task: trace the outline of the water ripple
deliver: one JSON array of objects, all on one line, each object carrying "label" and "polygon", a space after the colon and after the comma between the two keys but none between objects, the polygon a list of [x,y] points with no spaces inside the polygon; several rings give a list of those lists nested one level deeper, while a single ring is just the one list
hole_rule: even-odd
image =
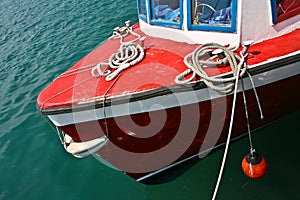
[{"label": "water ripple", "polygon": [[7,148],[10,143],[10,140],[6,141],[3,145],[0,145],[0,160],[5,158],[5,156],[4,155]]},{"label": "water ripple", "polygon": [[[73,158],[69,157],[62,150],[59,141],[48,125],[41,117],[36,109],[36,99],[40,91],[56,77],[70,67],[95,48],[104,40],[111,35],[113,28],[120,25],[126,20],[136,18],[135,2],[129,0],[103,1],[93,0],[89,1],[67,0],[41,0],[37,1],[31,0],[0,0],[0,100],[0,171],[1,175],[0,184],[0,199],[22,199],[25,195],[29,199],[52,199],[62,194],[58,189],[48,197],[43,195],[48,192],[49,184],[57,185],[63,180],[67,185],[68,181],[63,178],[68,172],[70,176],[75,172],[69,169],[73,164]],[[123,8],[125,4],[129,9],[116,9],[118,5]],[[78,185],[79,189],[85,185]],[[39,181],[42,176],[44,181]],[[56,177],[54,183],[52,177]],[[121,18],[122,14],[125,18]],[[39,191],[34,193],[31,191]]]}]

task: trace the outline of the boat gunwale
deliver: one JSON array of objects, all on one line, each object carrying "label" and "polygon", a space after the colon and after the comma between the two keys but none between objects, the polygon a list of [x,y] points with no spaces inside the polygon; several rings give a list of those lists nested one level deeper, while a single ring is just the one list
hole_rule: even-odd
[{"label": "boat gunwale", "polygon": [[[176,84],[148,90],[132,93],[110,97],[98,99],[84,103],[74,104],[76,105],[58,107],[52,108],[42,108],[36,105],[40,113],[44,115],[53,115],[84,111],[94,109],[106,107],[113,105],[119,105],[125,103],[131,102],[138,101],[159,96],[166,95],[174,93],[187,92],[191,90],[198,90],[202,89],[207,88],[206,84],[201,80],[196,81],[185,84]],[[252,76],[266,72],[275,69],[283,67],[286,65],[295,63],[300,61],[300,51],[297,51],[290,54],[281,59],[279,57],[275,60],[269,60],[262,64],[252,65],[248,66],[249,72]],[[228,77],[233,73],[230,72],[223,74],[219,76],[226,78]]]}]

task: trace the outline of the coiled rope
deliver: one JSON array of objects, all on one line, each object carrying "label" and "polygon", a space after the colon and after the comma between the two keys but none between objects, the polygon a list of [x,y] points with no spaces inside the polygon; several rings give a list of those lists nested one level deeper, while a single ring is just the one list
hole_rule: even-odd
[{"label": "coiled rope", "polygon": [[[147,37],[142,37],[131,29],[133,28],[129,26],[129,21],[127,21],[125,27],[120,28],[116,27],[112,35],[109,39],[120,39],[120,47],[117,52],[113,54],[109,57],[108,62],[101,62],[91,69],[92,76],[97,78],[102,76],[106,76],[106,81],[111,81],[119,74],[124,70],[139,63],[145,56],[144,47],[144,41]],[[136,37],[136,38],[130,41],[124,42],[124,38],[130,34]],[[110,69],[103,71],[101,67],[107,67],[109,65]],[[140,41],[141,45],[135,42]]]},{"label": "coiled rope", "polygon": [[[184,84],[192,81],[195,77],[197,75],[202,78],[203,82],[209,87],[219,92],[224,93],[228,93],[232,91],[234,87],[234,82],[237,77],[241,77],[245,74],[246,70],[246,64],[243,57],[239,57],[234,51],[216,43],[210,43],[199,46],[193,52],[184,57],[184,62],[188,68],[188,69],[177,76],[174,81],[178,84]],[[209,76],[205,71],[206,67],[219,65],[220,64],[229,64],[232,70],[232,76],[227,78],[219,76]],[[212,60],[217,56],[211,56],[212,52],[217,49],[224,51],[225,59],[219,59],[216,61]],[[191,74],[190,78],[184,79],[190,74]]]}]

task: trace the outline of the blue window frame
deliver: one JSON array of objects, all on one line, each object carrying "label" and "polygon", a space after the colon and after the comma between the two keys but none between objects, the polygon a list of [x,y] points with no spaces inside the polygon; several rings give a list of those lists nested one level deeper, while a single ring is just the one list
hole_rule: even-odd
[{"label": "blue window frame", "polygon": [[276,7],[277,2],[280,2],[282,0],[271,0],[270,3],[271,1],[272,15],[272,20],[273,24],[275,24],[277,20],[277,13],[276,9],[277,5]]},{"label": "blue window frame", "polygon": [[[187,20],[188,30],[201,30],[205,31],[228,32],[236,32],[237,4],[237,0],[187,0]],[[152,25],[156,25],[165,27],[169,27],[181,29],[183,25],[183,0],[137,0],[138,8],[139,18],[144,21]],[[270,0],[273,1],[279,1],[277,0]]]},{"label": "blue window frame", "polygon": [[149,1],[147,0],[138,0],[137,3],[138,12],[139,18],[143,20],[143,21],[147,21],[147,15],[148,17],[147,10],[147,6],[146,1]]},{"label": "blue window frame", "polygon": [[182,26],[183,21],[182,16],[183,11],[182,8],[182,0],[149,0],[150,12],[150,24],[154,25],[165,26],[163,27],[181,28]]},{"label": "blue window frame", "polygon": [[272,18],[273,24],[275,24],[285,20],[294,16],[300,13],[300,1],[298,0],[271,0],[272,14]]},{"label": "blue window frame", "polygon": [[182,27],[182,23],[183,21],[181,16],[180,18],[180,14],[183,13],[182,6],[182,0],[138,0],[137,2],[138,6],[138,10],[139,18],[144,21],[153,25],[165,26],[166,27],[180,28]]},{"label": "blue window frame", "polygon": [[237,5],[237,0],[188,0],[188,29],[193,30],[213,31],[222,32],[236,32],[236,27]]}]

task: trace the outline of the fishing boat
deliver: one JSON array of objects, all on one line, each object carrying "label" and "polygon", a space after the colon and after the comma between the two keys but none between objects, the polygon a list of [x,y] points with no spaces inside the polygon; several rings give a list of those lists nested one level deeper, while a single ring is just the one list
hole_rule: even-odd
[{"label": "fishing boat", "polygon": [[299,93],[300,76],[300,1],[290,0],[137,0],[138,14],[138,22],[132,26],[127,20],[123,26],[114,29],[110,38],[50,83],[38,96],[37,107],[41,114],[53,124],[65,150],[76,157],[81,158],[92,154],[105,164],[113,167],[140,181],[194,157],[204,157],[213,149],[232,140],[251,133],[281,117],[300,108],[300,97]]}]

